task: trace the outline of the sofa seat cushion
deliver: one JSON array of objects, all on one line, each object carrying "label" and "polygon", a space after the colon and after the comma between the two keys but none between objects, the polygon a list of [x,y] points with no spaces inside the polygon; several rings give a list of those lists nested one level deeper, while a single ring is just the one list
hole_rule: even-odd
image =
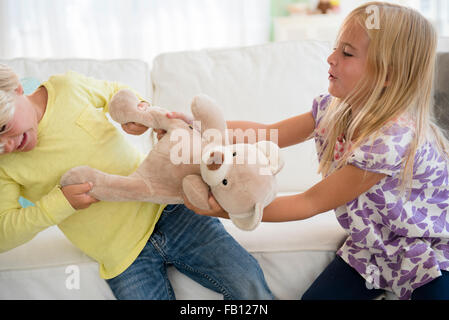
[{"label": "sofa seat cushion", "polygon": [[[256,230],[249,232],[240,230],[235,227],[230,220],[222,219],[223,224],[230,234],[244,247],[251,253],[309,251],[322,251],[335,252],[345,239],[345,233],[338,223],[332,211],[301,221],[277,223],[262,223]],[[57,227],[53,226],[39,233],[35,238],[21,246],[0,254],[0,271],[49,267],[83,263],[93,261],[72,244]]]},{"label": "sofa seat cushion", "polygon": [[281,252],[304,251],[327,251],[334,252],[338,250],[345,240],[347,235],[343,228],[339,225],[334,213],[330,211],[304,220],[275,223],[262,222],[255,230],[249,232],[236,228],[230,220],[222,219],[223,224],[229,233],[244,247],[251,253],[262,252]]}]

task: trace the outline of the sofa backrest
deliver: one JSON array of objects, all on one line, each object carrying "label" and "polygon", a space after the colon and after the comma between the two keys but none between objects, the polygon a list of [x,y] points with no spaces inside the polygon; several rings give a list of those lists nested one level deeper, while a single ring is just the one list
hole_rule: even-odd
[{"label": "sofa backrest", "polygon": [[447,137],[449,138],[449,52],[440,52],[437,56],[437,65],[436,69],[434,89],[435,107],[435,115],[437,122],[445,131]]},{"label": "sofa backrest", "polygon": [[[328,81],[328,66],[326,59],[331,51],[328,42],[309,41],[273,43],[248,47],[217,50],[206,50],[187,52],[168,53],[160,55],[153,60],[152,75],[154,87],[154,104],[171,109],[190,113],[190,103],[194,95],[204,93],[214,98],[223,109],[226,119],[231,120],[244,120],[271,123],[297,115],[311,110],[313,98],[327,91]],[[289,147],[282,151],[285,161],[285,166],[278,176],[280,191],[287,192],[305,190],[321,179],[317,172],[317,159],[314,144],[311,140],[300,145]]]}]

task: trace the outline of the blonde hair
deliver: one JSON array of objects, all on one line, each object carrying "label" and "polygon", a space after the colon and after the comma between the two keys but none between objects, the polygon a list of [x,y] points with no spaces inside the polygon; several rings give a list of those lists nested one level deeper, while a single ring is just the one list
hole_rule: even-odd
[{"label": "blonde hair", "polygon": [[[434,28],[421,14],[411,8],[383,2],[369,2],[355,9],[345,18],[337,39],[356,22],[365,30],[370,40],[368,50],[365,71],[365,75],[347,96],[341,99],[334,96],[319,127],[328,128],[318,170],[324,175],[344,166],[354,150],[369,136],[375,134],[387,123],[407,111],[410,115],[416,127],[414,138],[409,147],[402,169],[401,179],[403,190],[406,182],[411,182],[413,171],[414,157],[418,147],[422,143],[429,132],[434,136],[438,146],[448,155],[448,142],[432,118],[432,89],[435,65],[437,37]],[[351,140],[352,146],[335,165],[333,163],[336,141],[343,133],[347,142]],[[367,23],[371,13],[374,5],[378,13],[377,29]],[[356,106],[358,111],[354,116],[351,112],[352,106]]]},{"label": "blonde hair", "polygon": [[[0,63],[0,128],[7,124],[12,118],[14,114],[14,99],[15,91],[19,85],[19,80],[16,74],[9,66]],[[2,153],[4,145],[0,142],[0,153]]]}]

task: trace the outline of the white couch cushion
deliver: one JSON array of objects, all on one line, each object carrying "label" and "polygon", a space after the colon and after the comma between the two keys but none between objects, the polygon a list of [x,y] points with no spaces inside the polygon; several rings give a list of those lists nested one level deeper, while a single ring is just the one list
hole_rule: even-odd
[{"label": "white couch cushion", "polygon": [[[327,75],[328,66],[326,60],[330,50],[329,42],[305,41],[301,42],[286,42],[239,48],[172,53],[161,54],[153,62],[152,76],[154,87],[154,104],[173,110],[190,112],[190,103],[194,95],[204,92],[216,100],[223,109],[225,116],[228,120],[247,120],[268,123],[275,122],[311,110],[313,98],[326,91],[328,86]],[[285,166],[279,175],[280,192],[305,190],[318,181],[316,154],[313,141],[309,141],[300,145],[284,149]]]},{"label": "white couch cushion", "polygon": [[[244,247],[251,253],[286,252],[313,251],[320,251],[335,252],[342,243],[346,236],[344,230],[339,226],[334,213],[328,212],[308,219],[300,221],[280,223],[262,223],[256,230],[249,232],[240,230],[235,227],[230,220],[222,219],[223,224],[230,234]],[[73,245],[56,226],[46,229],[38,234],[34,239],[16,248],[0,254],[0,271],[39,268],[50,267],[89,262],[93,261]]]}]

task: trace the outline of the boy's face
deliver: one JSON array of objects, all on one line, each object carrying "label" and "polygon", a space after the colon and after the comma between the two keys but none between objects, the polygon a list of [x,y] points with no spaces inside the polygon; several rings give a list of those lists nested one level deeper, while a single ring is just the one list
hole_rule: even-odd
[{"label": "boy's face", "polygon": [[24,152],[32,150],[36,146],[37,142],[38,122],[36,113],[34,108],[23,94],[16,94],[14,99],[15,107],[14,116],[4,127],[0,128],[0,141],[4,146],[3,154],[14,152]]},{"label": "boy's face", "polygon": [[369,44],[369,38],[365,30],[357,23],[354,23],[343,31],[338,41],[337,46],[327,60],[330,66],[329,71],[329,86],[328,91],[332,96],[343,99],[352,91],[364,74]]}]

